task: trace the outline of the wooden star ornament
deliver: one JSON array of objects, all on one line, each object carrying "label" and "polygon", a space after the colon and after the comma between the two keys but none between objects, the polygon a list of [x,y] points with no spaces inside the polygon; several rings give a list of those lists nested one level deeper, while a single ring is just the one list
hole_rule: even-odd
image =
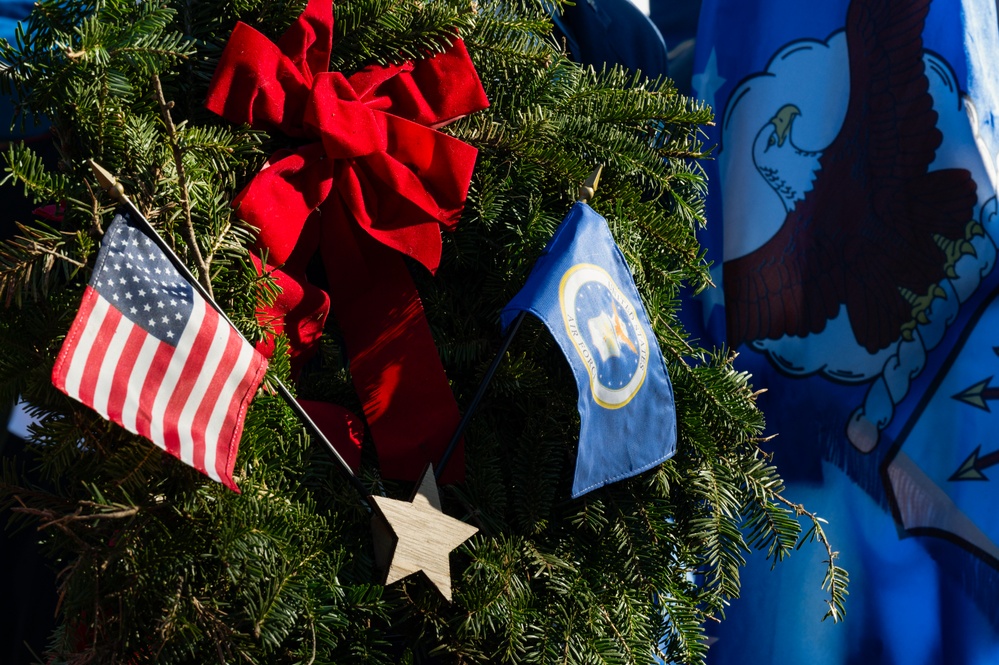
[{"label": "wooden star ornament", "polygon": [[428,465],[409,502],[375,496],[369,498],[375,509],[372,520],[375,560],[377,566],[385,572],[385,586],[421,570],[447,601],[451,602],[450,552],[477,532],[477,528],[453,518],[443,513],[432,465]]}]

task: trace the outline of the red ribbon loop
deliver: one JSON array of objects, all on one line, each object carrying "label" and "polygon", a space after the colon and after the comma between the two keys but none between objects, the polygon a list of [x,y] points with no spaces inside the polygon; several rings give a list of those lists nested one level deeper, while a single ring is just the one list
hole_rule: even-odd
[{"label": "red ribbon loop", "polygon": [[[347,342],[352,374],[380,455],[384,476],[416,479],[426,461],[436,462],[457,422],[458,413],[419,300],[399,252],[435,271],[441,258],[440,228],[452,229],[461,216],[477,153],[474,148],[435,129],[445,123],[489,105],[465,46],[459,39],[445,52],[415,63],[368,67],[349,77],[327,71],[332,47],[332,0],[311,0],[303,14],[275,44],[247,25],[238,23],[221,58],[209,90],[207,107],[230,121],[314,142],[276,153],[235,199],[241,218],[260,230],[258,242],[272,265],[283,265],[295,250],[307,219],[317,210],[321,211],[322,251],[332,287],[334,309]],[[346,266],[378,277],[367,283],[341,268]],[[461,461],[456,459],[448,476],[456,479]]]},{"label": "red ribbon loop", "polygon": [[[323,21],[322,0],[314,0],[277,46],[250,26],[238,23],[223,54],[209,90],[206,107],[231,121],[296,137],[318,139],[324,150],[318,153],[311,144],[294,151],[298,155],[264,178],[285,178],[304,204],[291,206],[277,222],[271,213],[277,204],[262,196],[240,195],[240,216],[266,234],[267,225],[280,224],[280,235],[297,236],[307,217],[335,184],[357,222],[377,240],[413,258],[433,272],[439,264],[441,244],[437,226],[452,228],[461,214],[476,155],[476,149],[432,128],[489,105],[468,54],[459,39],[446,52],[416,63],[387,66],[370,66],[346,79],[342,74],[315,70],[320,55],[331,50],[332,13]],[[277,186],[273,191],[282,193],[280,205],[284,205],[287,187]],[[336,171],[324,161],[342,160]],[[394,217],[396,211],[410,215],[404,218]],[[276,263],[286,256],[271,255]],[[304,53],[297,50],[304,44],[309,45]]]}]

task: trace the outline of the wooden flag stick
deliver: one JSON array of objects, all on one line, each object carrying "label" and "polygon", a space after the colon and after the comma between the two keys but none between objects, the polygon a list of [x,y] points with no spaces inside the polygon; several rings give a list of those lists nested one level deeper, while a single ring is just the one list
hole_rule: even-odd
[{"label": "wooden flag stick", "polygon": [[[526,311],[521,311],[511,323],[498,351],[472,399],[439,461],[435,471],[435,476],[438,480],[443,473],[472,416],[477,408],[487,388],[494,376],[514,337],[517,333],[526,315]],[[594,196],[599,183],[599,179],[602,172],[602,165],[599,165],[587,178],[578,191],[577,201],[585,203]]]},{"label": "wooden flag stick", "polygon": [[[191,272],[174,251],[125,194],[123,186],[112,174],[91,159],[87,161],[103,189],[122,204],[145,229],[157,245],[170,259],[174,266],[185,279],[219,314],[236,332],[242,335],[226,314],[203,285]],[[359,494],[363,502],[370,508],[369,492],[340,454],[294,397],[288,388],[277,377],[270,377],[279,395],[283,398],[314,437],[324,444],[345,472],[349,480]],[[205,275],[206,280],[210,277]]]}]

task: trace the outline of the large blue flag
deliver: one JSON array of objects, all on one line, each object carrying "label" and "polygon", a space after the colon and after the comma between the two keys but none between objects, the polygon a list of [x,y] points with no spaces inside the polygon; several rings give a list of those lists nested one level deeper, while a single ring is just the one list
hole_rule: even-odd
[{"label": "large blue flag", "polygon": [[740,350],[737,368],[751,372],[772,434],[774,460],[787,481],[787,494],[831,520],[830,533],[852,580],[845,625],[822,626],[816,562],[799,557],[773,574],[764,562],[752,563],[744,578],[744,604],[735,603],[716,633],[712,662],[905,663],[999,663],[999,436],[999,271],[995,270],[999,237],[996,192],[999,32],[995,0],[705,0],[699,26],[693,88],[717,113],[708,138],[718,146],[716,160],[705,164],[709,179],[707,248],[719,286],[685,309],[685,322],[705,339]]},{"label": "large blue flag", "polygon": [[572,496],[577,497],[593,489],[652,468],[672,456],[676,447],[676,419],[672,388],[658,343],[629,269],[604,219],[585,203],[576,203],[562,222],[535,265],[524,287],[501,312],[505,329],[522,310],[533,313],[544,322],[568,360],[578,384],[581,425]]}]

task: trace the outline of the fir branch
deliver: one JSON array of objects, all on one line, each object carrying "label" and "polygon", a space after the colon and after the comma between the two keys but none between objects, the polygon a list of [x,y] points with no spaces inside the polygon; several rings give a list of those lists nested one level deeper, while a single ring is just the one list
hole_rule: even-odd
[{"label": "fir branch", "polygon": [[404,2],[397,0],[355,0],[351,2],[336,3],[334,7],[337,32],[331,59],[332,71],[353,72],[370,63],[387,64],[422,59],[432,54],[441,52],[463,32],[468,32],[473,24],[470,6],[444,0],[433,0],[418,3]]},{"label": "fir branch", "polygon": [[99,200],[88,180],[83,180],[84,184],[87,190],[91,203],[91,219],[93,227],[94,237],[102,237],[104,233],[101,223],[100,208]]},{"label": "fir branch", "polygon": [[35,202],[59,203],[65,196],[68,188],[68,180],[64,175],[50,173],[37,153],[22,142],[12,142],[7,145],[7,150],[4,155],[4,162],[6,174],[0,182],[0,186],[12,181],[20,182],[23,186],[25,194]]},{"label": "fir branch", "polygon": [[[78,501],[78,506],[74,512],[67,514],[50,510],[42,510],[26,506],[18,494],[13,497],[20,505],[11,509],[14,512],[35,516],[42,520],[36,529],[40,531],[53,526],[60,528],[67,528],[68,523],[105,519],[122,519],[135,516],[139,511],[139,507],[116,505],[109,506],[89,501]],[[97,512],[84,514],[83,510],[87,507],[101,509]]]},{"label": "fir branch", "polygon": [[474,31],[469,35],[466,41],[479,67],[489,67],[492,62],[504,67],[515,63],[538,67],[546,67],[552,65],[554,40],[551,36],[553,23],[547,13],[538,11],[537,4],[520,0],[509,2],[505,0],[481,0],[477,4],[479,9]]},{"label": "fir branch", "polygon": [[87,264],[71,255],[66,251],[69,238],[75,238],[79,248],[84,237],[80,234],[66,234],[39,223],[33,226],[28,226],[18,223],[17,227],[20,234],[0,245],[0,295],[7,307],[15,303],[20,305],[26,296],[36,301],[46,298],[58,276],[66,281]]},{"label": "fir branch", "polygon": [[213,296],[209,266],[201,252],[193,225],[187,179],[184,168],[184,156],[177,139],[177,133],[170,112],[174,103],[166,101],[158,75],[153,75],[152,81],[156,97],[167,132],[168,140],[173,156],[177,174],[184,216],[182,229],[193,257],[198,273],[199,282],[204,286],[209,295]]},{"label": "fir branch", "polygon": [[845,618],[845,602],[848,595],[849,574],[846,570],[836,565],[839,553],[833,550],[822,526],[827,521],[808,510],[802,505],[794,503],[777,493],[774,498],[784,504],[799,516],[807,516],[813,525],[802,535],[795,549],[799,549],[807,542],[813,542],[817,540],[826,550],[827,558],[823,561],[827,566],[821,587],[829,591],[830,597],[827,603],[827,611],[822,619],[832,618],[835,624]]},{"label": "fir branch", "polygon": [[691,490],[703,498],[708,509],[705,513],[691,520],[691,525],[704,550],[705,571],[705,588],[710,595],[705,599],[712,610],[721,613],[728,600],[739,596],[739,569],[746,564],[744,554],[749,550],[736,522],[740,507],[735,488],[725,477],[727,469],[723,464],[708,464],[700,468],[697,474],[689,479]]}]

